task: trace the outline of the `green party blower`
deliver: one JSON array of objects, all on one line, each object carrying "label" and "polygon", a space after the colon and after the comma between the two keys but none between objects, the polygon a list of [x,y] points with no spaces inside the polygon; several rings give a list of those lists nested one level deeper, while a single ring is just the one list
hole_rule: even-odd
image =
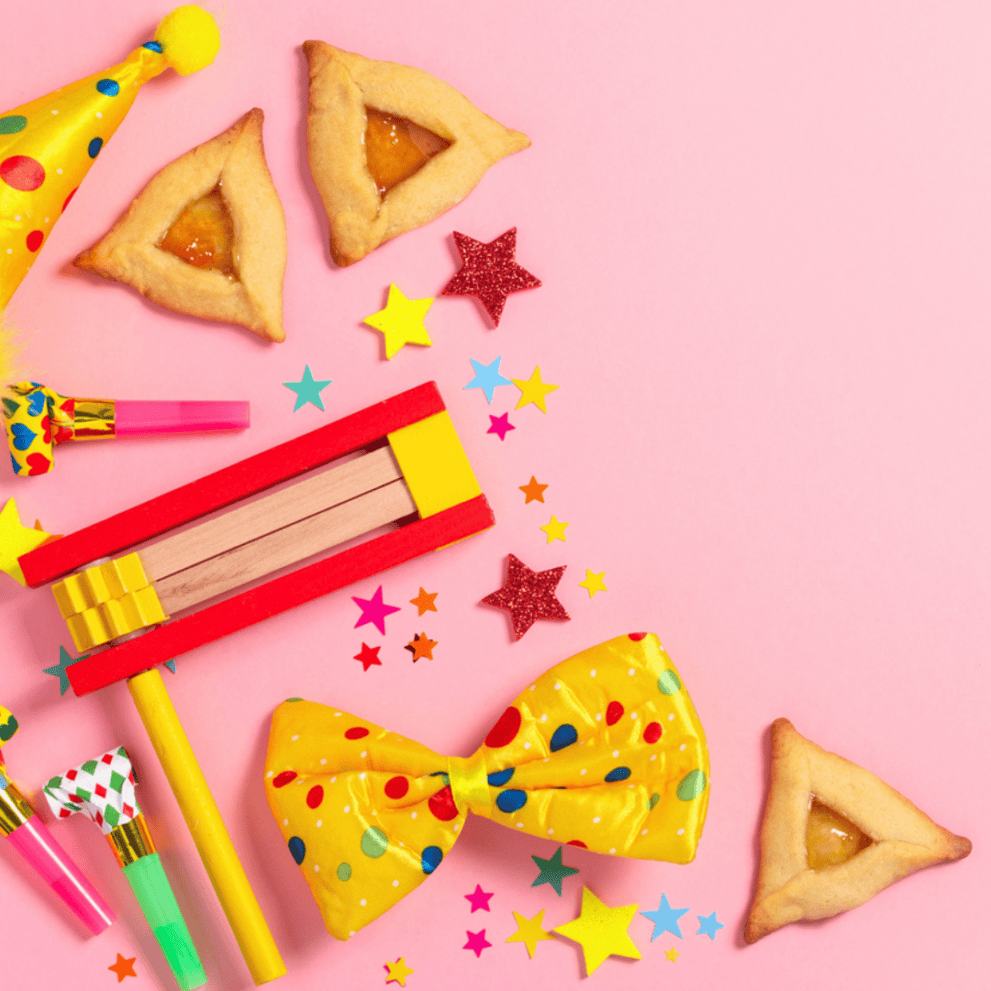
[{"label": "green party blower", "polygon": [[207,984],[207,979],[135,796],[136,779],[130,759],[123,747],[119,747],[49,780],[43,789],[53,814],[64,819],[77,812],[84,812],[96,823],[107,838],[182,991],[191,991]]}]

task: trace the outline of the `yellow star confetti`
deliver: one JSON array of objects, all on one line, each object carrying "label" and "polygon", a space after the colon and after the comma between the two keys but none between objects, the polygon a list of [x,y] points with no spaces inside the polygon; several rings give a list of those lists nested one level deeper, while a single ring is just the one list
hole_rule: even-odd
[{"label": "yellow star confetti", "polygon": [[548,544],[555,540],[567,541],[564,531],[571,523],[558,521],[554,515],[552,515],[550,522],[546,525],[539,528],[547,534],[547,542]]},{"label": "yellow star confetti", "polygon": [[0,569],[8,574],[22,585],[26,584],[23,573],[18,562],[18,558],[42,544],[49,538],[49,534],[41,530],[25,527],[21,524],[14,499],[10,498],[0,512]]},{"label": "yellow star confetti", "polygon": [[599,573],[593,573],[590,569],[586,569],[586,576],[585,580],[579,583],[579,586],[585,588],[588,592],[590,598],[594,598],[595,592],[609,590],[603,581],[605,572]]},{"label": "yellow star confetti", "polygon": [[675,962],[680,953],[673,947],[665,952],[665,957],[667,961]]},{"label": "yellow star confetti", "polygon": [[386,963],[386,967],[388,971],[388,976],[385,983],[396,982],[401,986],[405,988],[405,979],[415,971],[405,964],[405,958],[401,957],[394,963]]},{"label": "yellow star confetti", "polygon": [[542,382],[539,364],[534,370],[529,380],[512,379],[513,383],[521,390],[521,397],[515,409],[519,409],[530,403],[536,405],[542,412],[547,413],[545,398],[547,394],[559,388],[558,385],[547,384]]},{"label": "yellow star confetti", "polygon": [[507,938],[506,942],[521,942],[525,944],[530,958],[534,957],[537,943],[542,940],[553,940],[553,935],[542,928],[542,921],[545,910],[541,910],[531,920],[513,911],[513,915],[518,927],[516,932]]},{"label": "yellow star confetti", "polygon": [[424,318],[434,300],[430,298],[414,300],[408,299],[394,284],[390,284],[386,308],[365,318],[363,322],[384,334],[386,358],[391,359],[405,344],[414,344],[431,346],[432,342],[423,323]]},{"label": "yellow star confetti", "polygon": [[600,901],[589,888],[583,887],[581,915],[576,920],[556,928],[552,931],[578,943],[582,946],[585,961],[586,975],[591,975],[607,957],[613,954],[640,960],[642,956],[627,931],[636,913],[638,905],[611,907]]}]

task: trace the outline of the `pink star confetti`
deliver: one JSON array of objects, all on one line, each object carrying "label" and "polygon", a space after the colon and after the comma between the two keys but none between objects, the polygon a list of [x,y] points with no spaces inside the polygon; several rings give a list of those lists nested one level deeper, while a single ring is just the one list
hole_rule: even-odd
[{"label": "pink star confetti", "polygon": [[354,655],[354,659],[360,661],[363,666],[363,670],[366,671],[373,665],[381,665],[382,663],[379,657],[381,646],[371,647],[362,641],[362,649],[358,655]]},{"label": "pink star confetti", "polygon": [[475,952],[477,958],[481,956],[482,950],[493,945],[485,939],[486,930],[484,929],[479,932],[475,933],[465,930],[468,937],[468,941],[462,948]]},{"label": "pink star confetti", "polygon": [[508,421],[508,412],[498,417],[488,414],[491,422],[490,428],[485,432],[498,435],[500,439],[504,441],[506,433],[517,428]]},{"label": "pink star confetti", "polygon": [[370,600],[352,596],[353,601],[361,608],[361,615],[355,625],[355,629],[368,623],[373,623],[382,635],[385,635],[385,616],[395,612],[400,611],[400,607],[390,605],[383,603],[383,589],[380,585]]},{"label": "pink star confetti", "polygon": [[441,291],[441,295],[461,295],[474,296],[479,300],[497,327],[507,296],[512,293],[541,286],[541,282],[515,261],[516,231],[515,226],[487,244],[455,231],[453,236],[462,260],[462,267]]},{"label": "pink star confetti", "polygon": [[508,557],[507,578],[502,588],[484,598],[482,602],[508,611],[511,616],[515,639],[519,640],[529,629],[537,619],[555,619],[570,620],[569,616],[553,592],[560,581],[566,566],[561,566],[541,572],[535,572],[522,563],[516,556],[510,553]]},{"label": "pink star confetti", "polygon": [[471,903],[471,912],[473,913],[477,910],[481,910],[490,911],[489,902],[494,893],[487,893],[482,890],[480,885],[476,884],[475,891],[464,896]]}]

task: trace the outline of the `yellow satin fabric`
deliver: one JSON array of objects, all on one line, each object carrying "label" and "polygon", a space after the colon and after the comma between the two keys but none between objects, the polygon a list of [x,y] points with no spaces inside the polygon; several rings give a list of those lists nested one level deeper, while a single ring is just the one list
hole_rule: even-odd
[{"label": "yellow satin fabric", "polygon": [[274,713],[266,764],[266,796],[291,852],[311,887],[329,932],[344,940],[392,906],[430,875],[451,848],[469,810],[521,831],[608,854],[685,863],[694,858],[708,803],[709,764],[704,731],[676,670],[654,634],[631,634],[588,649],[551,669],[515,699],[472,758],[446,758],[425,747],[336,709],[295,699],[283,703]]},{"label": "yellow satin fabric", "polygon": [[0,113],[0,163],[29,160],[36,178],[28,182],[15,178],[12,183],[4,180],[0,164],[0,310],[5,306],[38,255],[51,230],[102,149],[128,112],[141,85],[168,67],[162,52],[143,46],[132,52],[124,62],[68,85],[20,107]]}]

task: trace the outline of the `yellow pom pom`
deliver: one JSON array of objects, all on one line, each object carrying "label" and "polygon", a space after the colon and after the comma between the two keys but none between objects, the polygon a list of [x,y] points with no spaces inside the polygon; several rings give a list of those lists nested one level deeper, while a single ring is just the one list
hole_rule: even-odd
[{"label": "yellow pom pom", "polygon": [[175,9],[162,20],[155,34],[155,40],[161,44],[166,61],[180,74],[187,75],[194,73],[212,63],[220,48],[220,33],[214,18],[204,9],[195,5],[185,5]]}]

